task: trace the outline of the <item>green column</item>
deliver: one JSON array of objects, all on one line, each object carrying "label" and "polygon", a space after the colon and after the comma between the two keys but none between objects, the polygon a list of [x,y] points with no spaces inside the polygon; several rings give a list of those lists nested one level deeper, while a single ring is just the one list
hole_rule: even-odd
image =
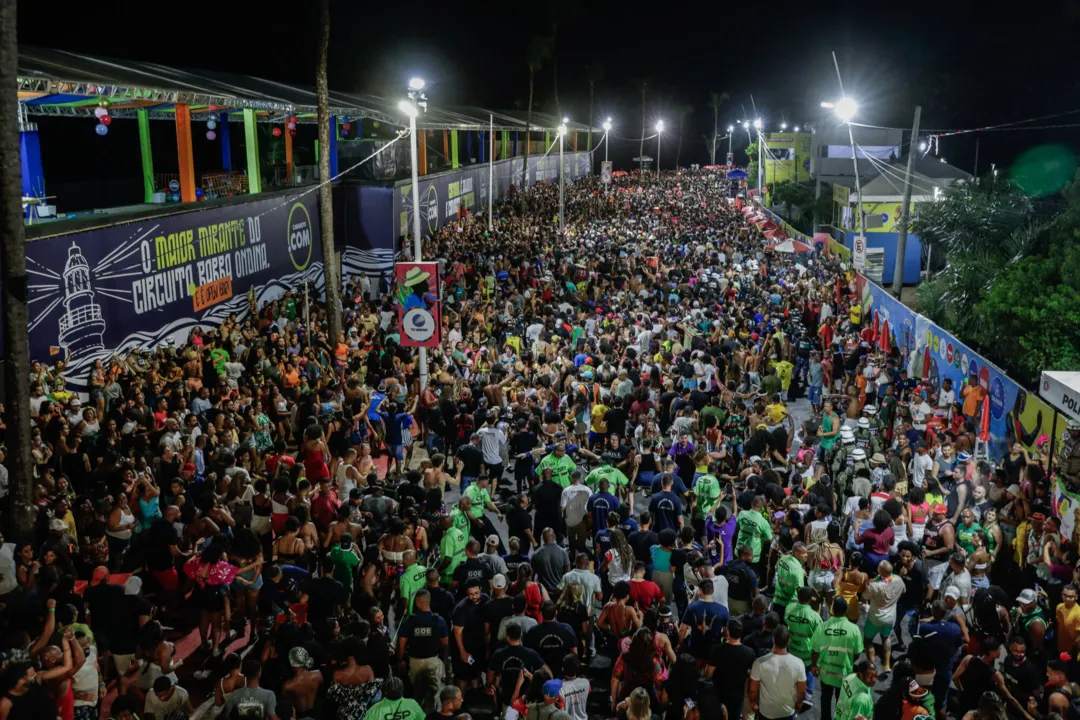
[{"label": "green column", "polygon": [[509,156],[507,154],[508,150],[508,145],[509,131],[503,130],[505,131],[501,131],[501,149],[500,158],[505,158]]},{"label": "green column", "polygon": [[156,189],[153,168],[148,111],[140,108],[137,112],[143,178],[144,184],[144,202],[151,203]]},{"label": "green column", "polygon": [[459,168],[458,145],[458,131],[451,131],[451,166],[455,169]]},{"label": "green column", "polygon": [[254,194],[261,193],[261,176],[255,111],[251,109],[244,109],[243,113],[247,167],[247,172],[249,180],[249,193]]},{"label": "green column", "polygon": [[551,145],[550,131],[545,131],[545,151],[552,146]]}]

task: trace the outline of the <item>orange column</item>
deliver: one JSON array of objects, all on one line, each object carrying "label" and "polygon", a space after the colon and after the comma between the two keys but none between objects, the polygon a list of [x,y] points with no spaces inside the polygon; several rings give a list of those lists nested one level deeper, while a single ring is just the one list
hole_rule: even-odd
[{"label": "orange column", "polygon": [[175,104],[175,116],[178,150],[178,159],[182,202],[196,202],[196,194],[191,129],[190,107],[185,104]]},{"label": "orange column", "polygon": [[442,132],[443,142],[443,156],[446,161],[449,162],[450,155],[449,142],[449,135],[448,130],[444,129]]},{"label": "orange column", "polygon": [[427,174],[427,130],[419,130],[417,139],[418,145],[418,162],[419,166],[418,171],[418,175],[422,176]]},{"label": "orange column", "polygon": [[286,117],[286,125],[284,130],[285,150],[286,174],[286,183],[291,184],[293,172],[293,137],[288,125],[295,120],[293,117]]},{"label": "orange column", "polygon": [[578,152],[578,133],[574,131],[573,135],[572,140],[573,151]]}]

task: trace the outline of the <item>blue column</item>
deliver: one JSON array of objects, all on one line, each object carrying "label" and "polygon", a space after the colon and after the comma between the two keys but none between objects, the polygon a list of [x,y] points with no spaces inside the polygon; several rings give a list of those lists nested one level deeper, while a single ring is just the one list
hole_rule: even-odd
[{"label": "blue column", "polygon": [[487,147],[487,143],[485,139],[485,133],[480,131],[479,136],[480,141],[479,156],[479,162],[482,164],[487,162],[486,153]]},{"label": "blue column", "polygon": [[222,112],[219,116],[217,133],[221,143],[222,161],[222,168],[227,171],[231,171],[231,150],[229,128],[229,117],[227,112]]},{"label": "blue column", "polygon": [[40,198],[45,196],[45,183],[41,155],[39,134],[34,124],[33,129],[20,131],[20,147],[22,190],[23,197],[36,197]]},{"label": "blue column", "polygon": [[[331,178],[335,177],[338,173],[338,164],[337,149],[338,131],[337,120],[336,116],[331,116],[330,121],[329,146],[329,156],[330,172]],[[358,117],[356,122],[361,122]]]},{"label": "blue column", "polygon": [[[472,133],[469,131],[465,131],[466,156],[467,160],[466,164],[471,163],[472,159]],[[481,151],[482,153],[483,143],[481,143]]]},{"label": "blue column", "polygon": [[518,145],[519,131],[515,131],[513,138],[513,155],[515,158],[518,154]]}]

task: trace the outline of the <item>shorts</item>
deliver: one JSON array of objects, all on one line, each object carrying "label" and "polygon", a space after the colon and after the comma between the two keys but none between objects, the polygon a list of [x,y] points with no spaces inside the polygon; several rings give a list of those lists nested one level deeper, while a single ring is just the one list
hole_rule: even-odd
[{"label": "shorts", "polygon": [[808,586],[820,594],[833,591],[833,582],[835,578],[835,574],[832,570],[814,569],[809,572],[809,579]]},{"label": "shorts", "polygon": [[822,387],[818,386],[811,386],[807,388],[808,398],[812,405],[817,405],[821,404],[822,396]]},{"label": "shorts", "polygon": [[651,489],[656,475],[656,473],[652,471],[639,471],[636,480],[636,485],[646,487]]},{"label": "shorts", "polygon": [[864,629],[864,639],[871,642],[876,636],[881,636],[883,640],[888,640],[893,630],[892,624],[885,627],[880,626],[867,618]]},{"label": "shorts", "polygon": [[598,443],[604,443],[608,435],[607,433],[600,433],[590,430],[588,436],[588,440],[590,447],[594,446]]},{"label": "shorts", "polygon": [[502,479],[504,471],[504,467],[502,463],[492,464],[485,463],[491,481],[496,483]]},{"label": "shorts", "polygon": [[164,571],[152,571],[153,575],[163,590],[170,592],[177,590],[179,583],[178,573],[174,567]]},{"label": "shorts", "polygon": [[388,450],[392,457],[398,461],[403,462],[405,458],[404,449],[404,445],[388,445]]},{"label": "shorts", "polygon": [[454,653],[452,660],[452,670],[456,681],[470,681],[478,679],[483,675],[485,669],[483,660],[473,656],[474,661],[471,665],[463,661],[458,653]]}]

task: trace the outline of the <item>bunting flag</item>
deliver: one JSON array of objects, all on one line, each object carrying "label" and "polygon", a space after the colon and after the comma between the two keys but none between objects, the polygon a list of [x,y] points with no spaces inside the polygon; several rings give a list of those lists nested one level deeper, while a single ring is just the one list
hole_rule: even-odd
[{"label": "bunting flag", "polygon": [[879,347],[883,352],[887,353],[891,352],[892,347],[889,324],[887,319],[882,321]]},{"label": "bunting flag", "polygon": [[874,310],[871,328],[871,338],[870,342],[873,344],[878,342],[879,336],[879,314],[877,310]]},{"label": "bunting flag", "polygon": [[924,356],[922,366],[921,378],[925,380],[929,377],[930,372],[931,354],[930,344],[928,343],[925,348]]},{"label": "bunting flag", "polygon": [[989,393],[983,398],[980,428],[978,438],[984,442],[989,442],[990,438],[990,422],[991,414]]}]

